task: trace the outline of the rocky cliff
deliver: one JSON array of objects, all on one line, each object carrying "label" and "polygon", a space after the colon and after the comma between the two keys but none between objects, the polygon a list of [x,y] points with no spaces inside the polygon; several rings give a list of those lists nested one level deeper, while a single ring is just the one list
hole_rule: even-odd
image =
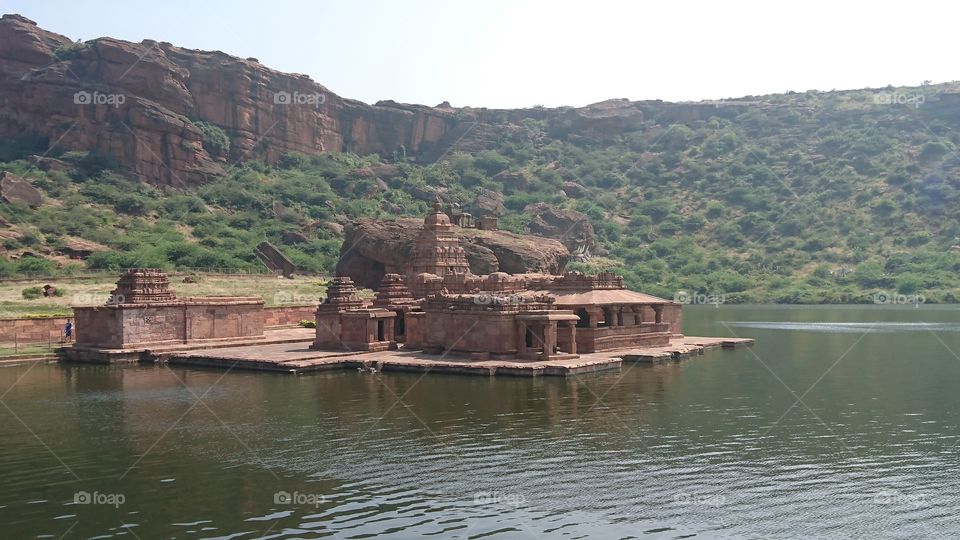
[{"label": "rocky cliff", "polygon": [[[337,274],[350,276],[358,285],[375,289],[385,273],[392,272],[404,273],[411,261],[410,252],[423,225],[423,219],[408,218],[388,221],[368,219],[357,220],[346,227],[345,238],[336,268]],[[555,274],[562,273],[569,259],[569,251],[559,241],[533,236],[522,236],[504,231],[488,231],[466,228],[455,228],[456,232],[465,251],[472,272],[481,275],[499,271],[510,273],[540,272]]]},{"label": "rocky cliff", "polygon": [[[453,111],[392,103],[373,106],[338,96],[304,75],[280,73],[263,66],[255,59],[240,59],[223,53],[183,49],[167,43],[147,40],[137,44],[105,37],[81,43],[39,28],[34,22],[16,14],[0,18],[0,137],[42,136],[50,153],[93,150],[112,156],[118,163],[145,180],[160,184],[185,185],[200,182],[221,172],[221,163],[250,159],[275,162],[285,151],[311,153],[348,151],[388,155],[401,148],[416,153],[430,150],[455,123]],[[204,131],[212,126],[225,134],[229,142],[224,144]]]},{"label": "rocky cliff", "polygon": [[419,161],[431,161],[455,151],[473,152],[488,147],[526,118],[549,120],[556,129],[587,134],[614,134],[635,128],[643,118],[644,102],[612,100],[581,108],[496,110],[490,109],[454,109],[446,103],[433,107],[384,101],[371,105],[338,96],[305,75],[283,73],[264,67],[255,58],[242,59],[217,51],[190,50],[151,40],[135,43],[104,37],[80,43],[41,28],[34,22],[20,15],[4,15],[0,21],[0,137],[39,140],[35,153],[52,156],[66,151],[94,151],[109,156],[132,174],[152,183],[181,186],[195,184],[222,173],[222,164],[257,158],[274,164],[285,151],[311,154],[346,151],[389,156],[400,150]]}]

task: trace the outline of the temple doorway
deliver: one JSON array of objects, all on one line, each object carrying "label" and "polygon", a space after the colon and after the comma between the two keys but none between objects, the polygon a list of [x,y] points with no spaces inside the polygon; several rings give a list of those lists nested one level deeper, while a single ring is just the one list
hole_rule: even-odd
[{"label": "temple doorway", "polygon": [[581,328],[588,328],[590,325],[590,317],[588,312],[584,308],[580,308],[575,311],[575,313],[579,318],[576,324],[576,327]]},{"label": "temple doorway", "polygon": [[394,319],[394,332],[395,338],[403,337],[405,333],[405,328],[404,313],[401,309],[394,312],[398,315]]}]

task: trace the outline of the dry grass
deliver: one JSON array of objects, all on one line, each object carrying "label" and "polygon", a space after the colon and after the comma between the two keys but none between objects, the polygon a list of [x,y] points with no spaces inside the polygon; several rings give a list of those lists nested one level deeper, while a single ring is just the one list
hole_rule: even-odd
[{"label": "dry grass", "polygon": [[[69,315],[71,306],[94,305],[104,305],[115,286],[116,276],[105,276],[103,280],[65,281],[52,280],[33,283],[0,283],[0,318],[35,316]],[[316,303],[326,291],[327,279],[315,277],[299,277],[288,279],[271,276],[201,276],[199,283],[183,283],[183,276],[172,276],[171,287],[179,297],[198,296],[259,296],[263,298],[267,306],[300,305]],[[22,297],[22,289],[48,283],[65,291],[61,297],[26,300]],[[364,290],[367,296],[373,293]]]}]

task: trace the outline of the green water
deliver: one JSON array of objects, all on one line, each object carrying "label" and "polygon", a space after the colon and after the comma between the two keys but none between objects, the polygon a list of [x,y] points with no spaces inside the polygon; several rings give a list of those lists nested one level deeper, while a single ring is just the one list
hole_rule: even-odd
[{"label": "green water", "polygon": [[953,307],[789,307],[724,306],[686,309],[686,334],[753,337],[758,343],[750,349],[719,351],[665,366],[629,365],[618,371],[561,379],[486,378],[449,375],[335,372],[300,376],[176,368],[37,364],[0,368],[0,536],[7,538],[411,538],[494,538],[769,537],[926,537],[958,534],[960,396],[960,309]]}]

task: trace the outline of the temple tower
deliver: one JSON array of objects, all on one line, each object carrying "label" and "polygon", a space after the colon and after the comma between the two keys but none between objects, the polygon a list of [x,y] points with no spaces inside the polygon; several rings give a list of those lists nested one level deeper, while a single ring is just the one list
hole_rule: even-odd
[{"label": "temple tower", "polygon": [[452,231],[453,227],[449,217],[442,211],[439,196],[433,204],[433,211],[424,218],[424,226],[416,241],[412,254],[412,262],[411,273],[407,276],[408,280],[414,280],[416,276],[425,273],[442,277],[453,276],[464,276],[470,273],[469,264],[466,258],[464,249],[460,247],[458,238]]},{"label": "temple tower", "polygon": [[331,282],[327,290],[327,296],[318,306],[316,310],[316,336],[311,348],[317,349],[334,348],[341,348],[343,344],[341,336],[342,328],[340,315],[345,312],[363,309],[363,303],[353,282],[348,276],[336,276]]},{"label": "temple tower", "polygon": [[407,314],[412,311],[419,310],[419,304],[412,295],[400,274],[390,273],[384,276],[373,302],[373,307],[389,310],[397,315],[393,320],[393,330],[394,340],[401,343],[405,341]]},{"label": "temple tower", "polygon": [[169,287],[170,283],[166,274],[160,269],[147,268],[127,269],[121,276],[107,304],[143,304],[150,303],[171,302],[176,300],[176,295]]}]

